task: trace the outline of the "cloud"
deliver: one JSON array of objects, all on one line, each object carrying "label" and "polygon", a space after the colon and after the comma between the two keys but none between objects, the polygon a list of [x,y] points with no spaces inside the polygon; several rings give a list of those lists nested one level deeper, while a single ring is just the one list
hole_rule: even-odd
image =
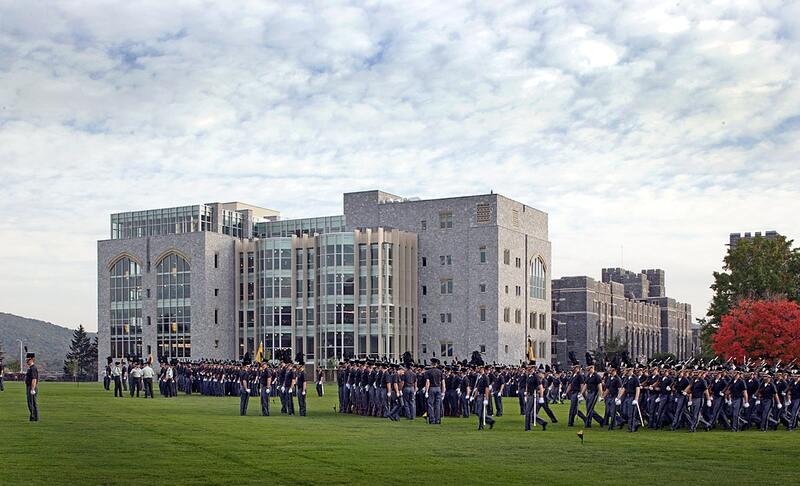
[{"label": "cloud", "polygon": [[264,2],[201,4],[189,1],[91,4],[51,2],[3,4],[0,13],[0,231],[5,250],[0,258],[0,310],[95,328],[95,240],[108,237],[108,213],[115,211],[236,199],[275,208],[292,217],[341,213],[341,192],[377,188],[408,196],[435,197],[496,191],[549,212],[554,275],[599,274],[603,265],[666,269],[668,294],[691,303],[699,317],[707,305],[711,272],[720,266],[728,232],[775,229],[791,236],[800,234],[800,166],[797,162],[800,118],[798,5],[751,2],[439,2],[368,3],[354,2]]}]

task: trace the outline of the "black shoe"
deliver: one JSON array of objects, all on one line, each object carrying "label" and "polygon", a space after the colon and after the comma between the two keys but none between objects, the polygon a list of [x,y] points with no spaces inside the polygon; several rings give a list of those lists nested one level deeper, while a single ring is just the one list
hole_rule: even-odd
[{"label": "black shoe", "polygon": [[542,430],[545,431],[546,431],[547,427],[547,423],[543,423],[542,426]]},{"label": "black shoe", "polygon": [[494,420],[493,422],[489,423],[489,426],[490,430],[493,429],[494,424]]}]

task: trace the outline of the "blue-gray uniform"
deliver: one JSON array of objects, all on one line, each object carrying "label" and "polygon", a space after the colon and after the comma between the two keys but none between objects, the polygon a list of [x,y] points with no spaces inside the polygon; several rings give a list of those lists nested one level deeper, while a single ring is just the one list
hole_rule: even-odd
[{"label": "blue-gray uniform", "polygon": [[295,383],[295,372],[290,368],[288,366],[285,372],[283,381],[282,386],[285,390],[285,400],[286,412],[289,416],[294,415],[294,402],[292,394],[293,394],[292,388]]},{"label": "blue-gray uniform", "polygon": [[703,417],[702,412],[704,398],[708,398],[709,393],[707,383],[703,377],[696,376],[692,379],[691,388],[691,407],[692,419],[690,425],[690,432],[695,432],[697,427],[702,422],[706,428],[711,427]]},{"label": "blue-gray uniform", "polygon": [[493,428],[494,420],[491,416],[487,415],[487,411],[489,400],[489,384],[490,386],[489,378],[485,373],[478,376],[476,383],[474,395],[476,395],[478,415],[478,430],[484,430],[484,423],[488,424],[490,428]]},{"label": "blue-gray uniform", "polygon": [[[277,384],[280,388],[279,393],[279,397],[281,404],[281,408],[280,413],[284,414],[287,413],[286,390],[284,383],[285,383],[285,377],[287,372],[285,363],[281,365],[277,373]],[[345,402],[345,409],[347,406],[347,402]]]},{"label": "blue-gray uniform", "polygon": [[496,411],[495,415],[500,418],[503,414],[503,410],[502,393],[505,387],[505,379],[503,376],[502,372],[498,372],[495,376],[492,386]]},{"label": "blue-gray uniform", "polygon": [[470,378],[469,373],[465,373],[463,369],[460,373],[461,374],[458,394],[459,398],[461,417],[464,418],[468,418],[470,414],[469,405],[470,383]]},{"label": "blue-gray uniform", "polygon": [[712,404],[708,420],[713,428],[719,420],[726,429],[732,428],[724,412],[725,399],[728,382],[724,377],[718,376],[712,382],[710,386],[710,393],[712,396]]},{"label": "blue-gray uniform", "polygon": [[428,408],[428,418],[429,424],[441,424],[442,390],[442,371],[435,366],[425,371],[425,375],[426,383],[425,392]]},{"label": "blue-gray uniform", "polygon": [[637,396],[637,392],[640,388],[640,381],[636,375],[633,375],[628,377],[628,378],[624,385],[625,400],[626,404],[628,427],[629,432],[635,432],[640,424],[639,413],[640,415],[640,410]]},{"label": "blue-gray uniform", "polygon": [[620,378],[616,374],[609,373],[605,381],[605,387],[606,391],[605,398],[605,414],[603,419],[603,423],[608,425],[608,429],[611,431],[617,422],[617,407],[616,402],[622,383]]},{"label": "blue-gray uniform", "polygon": [[261,402],[262,416],[269,416],[269,404],[270,392],[272,377],[272,372],[267,367],[261,371],[260,380],[261,387],[260,394]]},{"label": "blue-gray uniform", "polygon": [[39,419],[37,398],[38,390],[38,383],[39,379],[38,374],[38,370],[35,364],[31,363],[26,373],[25,381],[26,389],[26,397],[30,415],[29,420],[35,422]]},{"label": "blue-gray uniform", "polygon": [[306,416],[306,381],[305,372],[303,369],[299,369],[296,375],[296,384],[298,403],[298,412],[300,416]]},{"label": "blue-gray uniform", "polygon": [[544,397],[539,395],[542,385],[537,372],[533,369],[525,380],[525,400],[526,404],[525,411],[525,431],[531,431],[532,422],[542,425],[542,431],[546,430],[547,422],[538,417],[538,408],[540,404],[544,402]]},{"label": "blue-gray uniform", "polygon": [[690,425],[692,422],[692,418],[687,407],[691,382],[684,372],[683,375],[678,378],[675,385],[675,393],[676,401],[675,410],[671,426],[671,430],[677,430],[683,422]]},{"label": "blue-gray uniform", "polygon": [[579,398],[582,386],[584,383],[584,378],[582,374],[579,370],[576,370],[571,378],[567,393],[570,401],[570,405],[568,417],[568,426],[573,426],[576,415],[582,420],[585,421],[586,419],[585,415],[579,410]]},{"label": "blue-gray uniform", "polygon": [[340,414],[345,412],[345,371],[342,365],[340,363],[340,367],[337,371],[336,377],[338,394],[339,410]]},{"label": "blue-gray uniform", "polygon": [[653,392],[656,396],[655,403],[654,417],[650,419],[650,428],[660,429],[665,421],[669,420],[669,405],[672,392],[673,379],[666,371],[653,385]]},{"label": "blue-gray uniform", "polygon": [[762,409],[761,410],[761,420],[760,427],[762,431],[766,431],[770,424],[770,420],[773,403],[776,400],[777,390],[775,386],[768,377],[761,385],[758,392],[761,402]]},{"label": "blue-gray uniform", "polygon": [[414,389],[416,382],[416,375],[412,369],[408,367],[403,376],[403,386],[402,390],[403,402],[405,411],[404,411],[406,419],[413,420],[415,416],[415,410]]},{"label": "blue-gray uniform", "polygon": [[795,376],[793,380],[790,384],[788,393],[789,397],[789,407],[788,413],[789,417],[788,424],[788,430],[793,431],[796,429],[798,420],[798,415],[800,411],[800,377]]},{"label": "blue-gray uniform", "polygon": [[600,393],[600,389],[602,386],[602,381],[600,377],[596,372],[593,371],[585,377],[586,395],[586,406],[585,427],[590,429],[593,419],[597,421],[600,426],[604,426],[603,418],[594,410]]},{"label": "blue-gray uniform", "polygon": [[247,413],[248,404],[249,400],[249,389],[248,385],[249,381],[249,374],[246,369],[242,369],[239,373],[240,397],[240,415],[244,417]]},{"label": "blue-gray uniform", "polygon": [[740,376],[736,376],[730,385],[729,389],[731,401],[731,418],[730,429],[735,432],[739,430],[739,421],[744,419],[740,417],[745,398],[747,387],[745,381]]},{"label": "blue-gray uniform", "polygon": [[757,394],[760,387],[760,381],[752,374],[746,381],[748,395],[750,407],[744,413],[748,428],[755,423],[760,423],[760,417],[756,410]]}]

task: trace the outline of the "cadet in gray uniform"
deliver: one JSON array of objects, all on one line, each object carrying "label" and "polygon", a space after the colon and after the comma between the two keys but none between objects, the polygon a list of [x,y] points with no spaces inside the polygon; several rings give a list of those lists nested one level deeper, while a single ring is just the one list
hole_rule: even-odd
[{"label": "cadet in gray uniform", "polygon": [[239,373],[239,377],[240,413],[241,417],[247,415],[247,411],[250,393],[249,382],[249,373],[245,367],[250,363],[247,361],[243,361],[243,366]]},{"label": "cadet in gray uniform", "polygon": [[4,391],[4,365],[1,359],[0,360],[0,391]]},{"label": "cadet in gray uniform", "polygon": [[25,380],[27,404],[29,409],[30,414],[29,421],[33,422],[38,421],[39,416],[38,411],[37,395],[38,391],[38,370],[35,364],[35,353],[27,353],[26,358],[26,363],[29,367],[27,371]]},{"label": "cadet in gray uniform", "polygon": [[430,362],[434,365],[425,371],[425,397],[427,401],[428,409],[428,418],[429,424],[441,424],[442,399],[443,387],[442,372],[437,366],[440,361],[436,358],[432,358]]}]

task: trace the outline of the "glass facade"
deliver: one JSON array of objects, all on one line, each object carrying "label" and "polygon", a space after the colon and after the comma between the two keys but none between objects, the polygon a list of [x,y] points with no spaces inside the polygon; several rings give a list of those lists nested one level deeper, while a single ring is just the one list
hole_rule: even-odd
[{"label": "glass facade", "polygon": [[178,254],[172,253],[163,258],[156,266],[157,300],[157,347],[159,358],[191,358],[191,290],[190,281],[191,277],[190,264]]},{"label": "glass facade", "polygon": [[[292,257],[291,238],[275,238],[268,240],[260,240],[257,245],[259,298],[257,303],[260,334],[257,339],[263,343],[265,355],[270,358],[275,355],[275,349],[292,348],[292,304],[291,285],[293,276],[292,271]],[[250,341],[250,337],[255,337],[255,333],[248,332],[246,341],[240,332],[240,351],[256,353],[259,343],[254,340]]]},{"label": "glass facade", "polygon": [[142,357],[142,278],[140,265],[127,257],[122,257],[110,269],[110,345],[112,358],[135,357]]},{"label": "glass facade", "polygon": [[339,232],[343,232],[345,228],[345,217],[342,215],[334,216],[263,222],[259,222],[254,225],[254,236],[260,238],[286,237],[295,236],[332,233]]},{"label": "glass facade", "polygon": [[339,360],[354,356],[355,350],[354,247],[354,233],[334,233],[320,236],[318,242],[319,251],[317,261],[319,287],[318,300],[318,327],[317,332],[318,338],[317,355],[322,360]]},{"label": "glass facade", "polygon": [[122,239],[203,231],[213,231],[213,214],[212,209],[206,205],[196,205],[179,207],[111,214],[111,239]]},{"label": "glass facade", "polygon": [[240,238],[245,237],[244,226],[244,219],[243,214],[237,211],[222,209],[221,211],[221,223],[222,233],[228,235]]}]

